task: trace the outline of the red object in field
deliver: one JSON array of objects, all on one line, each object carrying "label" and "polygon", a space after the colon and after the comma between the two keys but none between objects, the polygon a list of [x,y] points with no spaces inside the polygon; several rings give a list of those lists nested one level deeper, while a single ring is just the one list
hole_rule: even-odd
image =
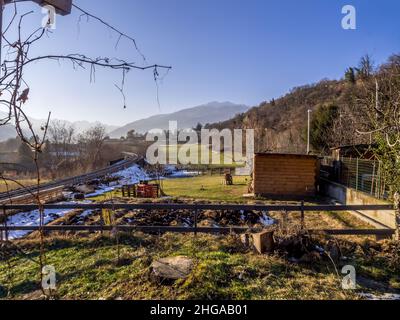
[{"label": "red object in field", "polygon": [[157,185],[149,185],[139,184],[141,185],[137,185],[136,193],[138,198],[158,198],[159,196],[159,186]]}]

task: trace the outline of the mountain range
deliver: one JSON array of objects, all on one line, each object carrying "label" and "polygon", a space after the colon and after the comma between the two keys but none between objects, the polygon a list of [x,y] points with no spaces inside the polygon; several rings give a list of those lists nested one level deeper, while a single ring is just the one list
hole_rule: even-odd
[{"label": "mountain range", "polygon": [[[134,130],[139,133],[145,133],[152,129],[168,129],[169,121],[178,121],[178,128],[183,129],[195,127],[199,123],[204,125],[210,123],[215,123],[228,120],[237,115],[248,111],[249,107],[244,105],[236,104],[229,102],[210,102],[210,103],[168,114],[157,115],[144,119],[132,122],[126,125],[121,127],[103,124],[108,135],[113,138],[119,138],[122,136],[126,136],[129,131]],[[64,122],[68,125],[73,125],[78,133],[86,131],[100,122],[79,121],[73,122],[62,120],[57,120]],[[0,126],[0,142],[17,136],[15,128],[12,124]],[[40,128],[47,121],[38,119],[30,118],[35,131],[40,132]],[[0,111],[0,118],[5,118],[6,114]],[[22,128],[26,130],[27,128]]]},{"label": "mountain range", "polygon": [[164,130],[169,128],[169,121],[177,121],[178,125],[178,129],[182,129],[193,128],[199,123],[203,125],[218,122],[225,121],[237,115],[248,111],[249,107],[245,105],[235,104],[231,102],[210,102],[210,103],[168,114],[157,115],[141,120],[135,121],[113,131],[109,134],[113,138],[119,138],[122,136],[126,136],[129,131],[134,130],[139,133],[145,133],[153,129],[160,129]]},{"label": "mountain range", "polygon": [[[76,133],[81,133],[95,126],[97,124],[101,124],[98,122],[80,121],[72,122],[64,120],[53,120],[55,121],[59,121],[67,125],[71,125],[75,127]],[[3,125],[0,126],[0,142],[5,141],[9,139],[17,137],[17,132],[11,121],[11,124]],[[40,132],[40,128],[46,123],[46,120],[42,119],[29,118],[32,124],[35,132]],[[106,132],[108,133],[118,128],[118,126],[115,126],[103,124],[106,128]],[[7,116],[7,114],[3,112],[0,112],[0,118],[4,120]],[[28,128],[26,124],[22,124],[22,128],[28,135]]]}]

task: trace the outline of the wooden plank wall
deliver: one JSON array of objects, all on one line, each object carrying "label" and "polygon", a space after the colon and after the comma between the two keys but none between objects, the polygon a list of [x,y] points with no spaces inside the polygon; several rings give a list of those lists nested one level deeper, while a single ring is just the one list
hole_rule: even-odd
[{"label": "wooden plank wall", "polygon": [[316,192],[318,176],[318,158],[313,156],[292,155],[256,154],[254,160],[254,193],[257,195],[272,195],[286,197],[297,196],[315,196]]}]

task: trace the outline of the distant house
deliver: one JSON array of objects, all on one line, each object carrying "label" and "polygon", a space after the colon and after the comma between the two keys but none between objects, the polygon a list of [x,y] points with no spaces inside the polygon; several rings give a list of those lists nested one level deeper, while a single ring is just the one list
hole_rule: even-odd
[{"label": "distant house", "polygon": [[375,158],[375,156],[372,149],[376,146],[375,145],[367,144],[360,144],[356,145],[348,145],[340,146],[333,148],[331,148],[331,155],[334,160],[339,161],[342,157],[349,158],[357,158],[371,160]]},{"label": "distant house", "polygon": [[253,191],[256,196],[261,196],[277,198],[298,198],[315,196],[317,192],[319,179],[319,160],[317,156],[286,154],[260,153],[256,153],[254,158],[253,177]]}]

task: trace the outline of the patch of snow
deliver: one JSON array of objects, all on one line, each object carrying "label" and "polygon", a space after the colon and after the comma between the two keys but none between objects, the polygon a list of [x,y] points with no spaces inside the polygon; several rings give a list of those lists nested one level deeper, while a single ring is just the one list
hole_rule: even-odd
[{"label": "patch of snow", "polygon": [[93,210],[86,210],[80,214],[79,217],[80,218],[85,218],[93,214]]},{"label": "patch of snow", "polygon": [[197,176],[201,175],[201,172],[195,171],[189,171],[184,170],[180,171],[176,171],[167,177],[170,178],[179,178],[190,177]]},{"label": "patch of snow", "polygon": [[77,225],[82,225],[84,223],[84,219],[89,216],[93,214],[93,210],[85,210],[85,211],[81,213],[78,217],[80,219],[77,223]]},{"label": "patch of snow", "polygon": [[164,167],[164,172],[168,174],[171,174],[177,171],[177,170],[176,166],[172,165],[167,165],[165,166]]},{"label": "patch of snow", "polygon": [[118,187],[115,186],[111,187],[103,185],[100,185],[97,190],[94,192],[90,194],[85,195],[86,198],[90,198],[99,196],[106,193],[113,191]]},{"label": "patch of snow", "polygon": [[[9,217],[7,220],[7,226],[33,226],[35,227],[40,225],[40,214],[38,209],[33,211],[25,212],[18,213]],[[73,211],[72,209],[45,209],[43,214],[44,220],[45,225],[55,220],[64,216]],[[11,240],[21,238],[32,232],[30,231],[9,231],[9,239]],[[60,205],[67,204],[75,204],[79,202],[61,202]],[[83,201],[78,203],[87,204],[92,203],[89,201]]]},{"label": "patch of snow", "polygon": [[87,198],[95,197],[100,196],[106,193],[111,192],[125,185],[131,185],[139,183],[141,181],[147,181],[152,179],[141,167],[137,165],[133,165],[133,166],[115,173],[111,176],[118,178],[118,181],[114,181],[108,185],[100,185],[96,190],[96,191],[92,193],[85,196]]},{"label": "patch of snow", "polygon": [[319,246],[315,246],[315,249],[320,253],[324,253],[325,251],[323,248]]},{"label": "patch of snow", "polygon": [[[34,210],[34,211],[18,213],[12,216],[7,219],[7,226],[40,226],[40,215],[39,210]],[[47,224],[67,214],[74,210],[68,209],[46,209],[43,214],[44,220],[44,224]],[[21,238],[30,233],[30,231],[9,231],[9,239],[11,240]],[[66,203],[59,203],[62,204],[68,204]]]},{"label": "patch of snow", "polygon": [[[112,191],[124,185],[138,184],[141,181],[147,181],[152,179],[139,165],[135,165],[114,174],[111,176],[119,178],[118,182],[112,184],[112,186],[101,185],[94,193],[86,195],[87,198],[99,196]],[[8,218],[7,223],[10,226],[39,226],[40,222],[40,217],[39,210],[34,210],[34,211],[18,213]],[[44,223],[45,225],[73,211],[70,209],[46,209],[44,212]],[[189,177],[194,176],[199,174],[199,172],[181,171],[175,171],[171,177],[176,178]],[[32,232],[29,231],[12,231],[8,233],[10,240],[21,238]],[[90,200],[77,202],[75,201],[62,202],[58,204],[92,203]],[[92,214],[92,210],[86,210],[78,217],[84,218]],[[65,197],[71,197],[74,193],[65,193]]]},{"label": "patch of snow", "polygon": [[135,184],[143,180],[150,180],[150,178],[146,172],[139,166],[137,164],[126,169],[113,174],[112,176],[114,177],[118,177],[119,179],[119,184],[122,185],[128,185]]},{"label": "patch of snow", "polygon": [[389,300],[393,301],[396,300],[400,300],[400,294],[396,294],[386,293],[382,295],[378,295],[367,293],[359,293],[360,296],[368,300]]},{"label": "patch of snow", "polygon": [[262,217],[260,219],[260,223],[264,225],[265,226],[270,226],[274,224],[275,222],[275,220],[268,216],[267,213],[264,212]]}]

